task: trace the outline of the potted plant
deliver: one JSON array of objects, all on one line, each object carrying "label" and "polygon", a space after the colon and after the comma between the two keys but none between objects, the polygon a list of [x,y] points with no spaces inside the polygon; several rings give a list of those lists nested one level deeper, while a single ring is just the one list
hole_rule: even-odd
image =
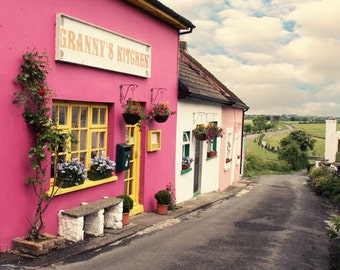
[{"label": "potted plant", "polygon": [[58,163],[58,172],[56,181],[56,185],[59,187],[66,188],[78,185],[83,184],[87,177],[86,176],[86,168],[84,164],[84,163],[78,161],[78,159],[72,159],[71,161],[67,162],[62,162]]},{"label": "potted plant", "polygon": [[195,129],[194,128],[193,133],[196,139],[201,141],[208,140],[212,140],[218,137],[223,137],[223,134],[224,132],[222,128],[218,127],[216,123],[213,123],[211,122],[206,125],[202,124],[197,125]]},{"label": "potted plant", "polygon": [[116,197],[123,199],[123,217],[122,221],[123,225],[127,225],[129,222],[129,214],[131,209],[133,208],[134,202],[130,196],[128,195],[121,195]]},{"label": "potted plant", "polygon": [[104,179],[112,176],[112,172],[113,172],[116,165],[117,164],[108,157],[105,157],[101,156],[99,157],[95,157],[91,158],[91,165],[90,169],[87,173],[88,179],[94,181]]},{"label": "potted plant", "polygon": [[129,99],[123,107],[124,109],[123,117],[126,124],[128,124],[133,125],[137,123],[141,120],[145,120],[147,117],[145,110],[141,104],[140,102],[135,101],[131,99]]},{"label": "potted plant", "polygon": [[148,114],[149,117],[154,119],[156,122],[161,123],[166,122],[169,116],[175,113],[175,112],[171,110],[168,106],[169,102],[165,102],[161,103],[158,103],[154,104],[151,110]]},{"label": "potted plant", "polygon": [[168,208],[172,201],[172,197],[170,192],[169,191],[164,189],[159,191],[155,194],[155,198],[157,202],[157,213],[161,215],[163,215],[167,214],[167,212]]},{"label": "potted plant", "polygon": [[191,162],[192,164],[193,160],[192,158],[187,156],[183,156],[182,159],[182,170],[183,170],[187,169],[191,167]]}]

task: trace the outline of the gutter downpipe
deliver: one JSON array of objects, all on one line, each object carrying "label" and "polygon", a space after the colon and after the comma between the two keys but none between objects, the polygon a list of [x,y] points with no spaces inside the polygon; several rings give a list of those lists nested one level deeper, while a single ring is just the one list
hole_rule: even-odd
[{"label": "gutter downpipe", "polygon": [[181,32],[179,32],[179,35],[183,35],[192,33],[192,32],[195,27],[190,27],[189,30]]},{"label": "gutter downpipe", "polygon": [[249,110],[247,109],[248,110],[243,110],[242,127],[242,139],[243,141],[241,145],[241,159],[240,174],[242,178],[244,174],[244,147],[245,143],[246,139],[245,141],[244,128],[244,121],[245,111]]}]

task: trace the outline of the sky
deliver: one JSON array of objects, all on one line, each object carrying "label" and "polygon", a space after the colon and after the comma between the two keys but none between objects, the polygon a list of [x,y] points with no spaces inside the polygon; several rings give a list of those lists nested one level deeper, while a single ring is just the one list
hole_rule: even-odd
[{"label": "sky", "polygon": [[217,78],[249,106],[248,114],[260,114],[271,115],[294,114],[305,116],[340,116],[340,0],[187,0],[161,0],[159,1],[192,22],[196,27],[191,34],[182,35],[181,39],[188,42],[188,52]]}]

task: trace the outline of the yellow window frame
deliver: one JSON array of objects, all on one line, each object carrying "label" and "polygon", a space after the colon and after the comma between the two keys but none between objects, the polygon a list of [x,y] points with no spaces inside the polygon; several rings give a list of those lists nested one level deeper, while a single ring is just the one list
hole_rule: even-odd
[{"label": "yellow window frame", "polygon": [[[87,169],[90,169],[91,155],[95,152],[106,156],[107,150],[108,117],[108,105],[102,104],[85,103],[63,102],[55,101],[57,102],[53,102],[53,112],[58,127],[64,132],[70,132],[75,135],[77,135],[77,139],[81,139],[81,135],[86,141],[85,145],[82,145],[83,141],[79,141],[76,145],[69,142],[69,150],[63,153],[66,160],[70,160],[76,156],[79,160],[83,161]],[[93,181],[89,180],[85,180],[84,184],[67,188],[58,188],[56,195],[59,195],[111,182],[117,180],[118,176],[114,176],[101,180]],[[81,114],[78,110],[78,117],[73,116],[73,109],[78,108],[81,110],[87,108],[86,124],[81,123]],[[53,192],[54,182],[54,178],[51,178],[49,191],[47,192],[50,196]],[[65,118],[60,121],[59,116],[61,108],[66,112]],[[94,134],[98,135],[96,141],[94,141]],[[74,124],[73,119],[78,125]],[[85,155],[85,158],[80,158]]]}]

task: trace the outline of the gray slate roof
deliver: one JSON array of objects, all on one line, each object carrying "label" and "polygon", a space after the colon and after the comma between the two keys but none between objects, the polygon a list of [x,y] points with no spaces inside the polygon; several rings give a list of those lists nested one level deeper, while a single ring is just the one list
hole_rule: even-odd
[{"label": "gray slate roof", "polygon": [[184,99],[188,98],[199,99],[209,101],[240,108],[246,111],[250,108],[231,91],[197,61],[181,46],[179,60],[179,98]]}]

